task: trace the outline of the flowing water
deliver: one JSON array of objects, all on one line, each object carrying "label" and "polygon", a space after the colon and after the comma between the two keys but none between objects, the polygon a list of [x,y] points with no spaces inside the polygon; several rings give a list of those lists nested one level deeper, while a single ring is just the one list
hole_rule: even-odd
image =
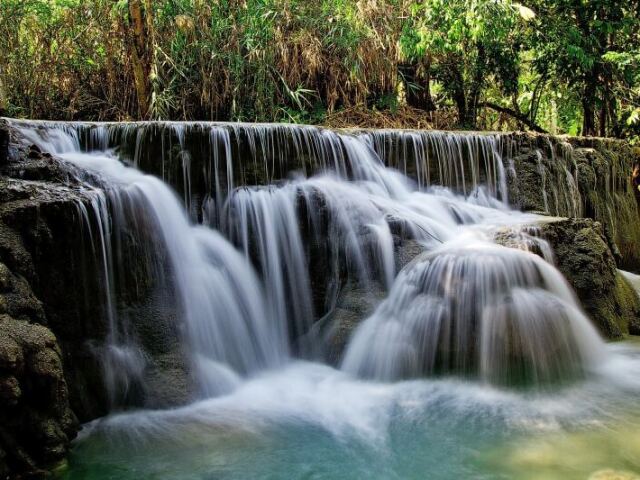
[{"label": "flowing water", "polygon": [[[640,349],[633,344],[606,345],[581,310],[569,286],[552,264],[548,246],[531,227],[539,218],[509,209],[507,182],[511,155],[499,136],[404,133],[333,132],[305,127],[198,124],[165,124],[171,135],[153,133],[154,125],[30,123],[14,123],[28,140],[88,173],[84,178],[91,201],[78,207],[103,268],[106,316],[111,331],[100,352],[113,404],[132,383],[144,384],[150,356],[135,332],[136,318],[125,318],[118,307],[119,273],[129,261],[122,246],[131,235],[142,252],[144,272],[161,284],[177,310],[177,333],[196,387],[190,404],[173,409],[119,411],[84,426],[62,478],[326,479],[347,478],[614,478],[606,475],[640,475],[640,404]],[[382,291],[382,301],[349,335],[339,363],[327,361],[324,331],[341,328],[338,312],[343,294],[355,285],[364,292]],[[577,212],[581,203],[570,170],[559,179],[544,178],[553,187],[544,201]],[[508,228],[522,241],[519,250],[497,244],[496,234]],[[206,131],[206,152],[188,145],[191,130]],[[410,241],[422,252],[405,266],[398,253]],[[155,168],[148,168],[145,151],[160,148]],[[177,177],[167,152],[174,152],[181,166]],[[265,185],[246,185],[249,178],[260,179]],[[143,167],[166,180],[141,172]]]}]

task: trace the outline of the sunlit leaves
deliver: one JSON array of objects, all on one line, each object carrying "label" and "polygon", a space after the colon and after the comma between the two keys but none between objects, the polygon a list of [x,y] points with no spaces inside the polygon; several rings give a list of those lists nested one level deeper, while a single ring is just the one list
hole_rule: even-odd
[{"label": "sunlit leaves", "polygon": [[521,4],[515,4],[518,10],[519,15],[526,21],[532,20],[534,19],[536,15],[534,11],[526,6]]}]

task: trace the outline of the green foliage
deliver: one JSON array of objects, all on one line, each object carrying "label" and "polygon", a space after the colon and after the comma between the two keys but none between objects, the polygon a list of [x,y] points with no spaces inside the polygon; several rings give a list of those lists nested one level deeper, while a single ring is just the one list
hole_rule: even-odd
[{"label": "green foliage", "polygon": [[[304,122],[320,123],[335,110],[355,107],[394,113],[406,103],[428,110],[455,111],[459,125],[477,128],[522,128],[536,125],[556,133],[594,133],[632,138],[640,134],[640,0],[527,0],[526,6],[510,0],[233,0],[139,0],[149,24],[135,38],[130,9],[135,0],[0,0],[0,100],[9,115],[46,118],[129,119],[147,111],[150,118]],[[142,63],[150,103],[139,108],[140,97],[133,71]],[[136,57],[136,41],[147,47]]]},{"label": "green foliage", "polygon": [[519,14],[519,6],[508,0],[431,0],[426,2],[416,2],[411,5],[409,20],[405,23],[400,41],[402,54],[411,62],[428,56],[434,78],[439,79],[447,91],[448,96],[456,103],[462,121],[473,127],[475,123],[481,94],[490,78],[498,82],[504,95],[509,96],[515,94],[517,87],[521,23],[525,21]]},{"label": "green foliage", "polygon": [[581,99],[582,133],[621,136],[624,130],[621,120],[638,106],[638,68],[637,55],[629,49],[637,46],[640,39],[640,20],[637,13],[640,9],[640,3],[636,0],[621,1],[599,0],[584,0],[577,2],[570,0],[533,0],[533,6],[538,13],[536,21],[528,36],[534,56],[533,65],[536,71],[543,72],[554,80],[549,87],[558,90],[567,90]]}]

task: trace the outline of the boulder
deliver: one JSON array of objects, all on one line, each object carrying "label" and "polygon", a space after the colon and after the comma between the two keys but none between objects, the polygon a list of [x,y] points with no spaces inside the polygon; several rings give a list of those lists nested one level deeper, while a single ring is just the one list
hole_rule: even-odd
[{"label": "boulder", "polygon": [[0,457],[0,472],[11,472],[13,476],[22,475],[29,476],[38,474],[44,469],[48,469],[64,459],[68,451],[70,442],[76,435],[79,425],[69,405],[67,384],[64,377],[61,352],[56,338],[48,328],[23,320],[17,320],[3,313],[0,317],[0,449],[3,453]]},{"label": "boulder", "polygon": [[[371,282],[365,285],[352,281],[346,281],[338,293],[335,305],[325,316],[316,322],[310,334],[305,340],[312,343],[316,342],[322,345],[321,355],[331,364],[338,365],[342,358],[346,347],[353,333],[360,323],[371,315],[379,304],[387,296],[387,292],[378,282]],[[401,270],[420,254],[424,252],[424,247],[418,242],[414,240],[395,237],[395,262],[397,271]]]}]

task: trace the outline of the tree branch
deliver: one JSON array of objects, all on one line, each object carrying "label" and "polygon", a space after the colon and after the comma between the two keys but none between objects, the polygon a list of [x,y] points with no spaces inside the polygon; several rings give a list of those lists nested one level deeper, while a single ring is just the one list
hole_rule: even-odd
[{"label": "tree branch", "polygon": [[539,133],[549,133],[527,117],[527,116],[514,110],[510,108],[501,106],[497,104],[490,102],[485,102],[481,104],[482,107],[489,108],[498,112],[506,114],[514,118],[522,123],[528,127],[532,130]]}]

